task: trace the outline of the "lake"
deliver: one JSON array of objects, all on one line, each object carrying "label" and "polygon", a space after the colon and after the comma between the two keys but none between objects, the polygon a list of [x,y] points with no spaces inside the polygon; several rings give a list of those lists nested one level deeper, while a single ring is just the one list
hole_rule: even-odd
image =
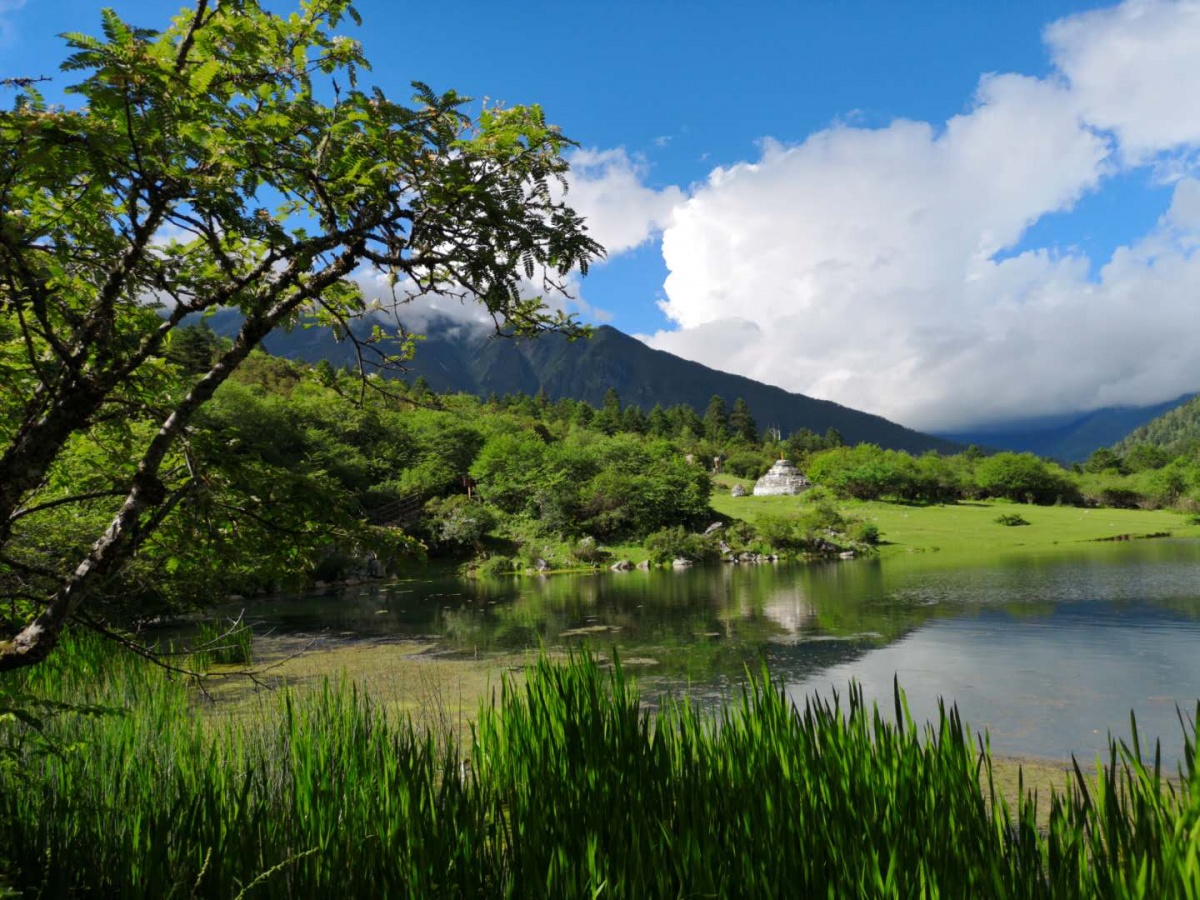
[{"label": "lake", "polygon": [[897,676],[918,722],[936,716],[938,696],[956,703],[971,728],[989,731],[994,752],[1062,759],[1073,753],[1088,763],[1107,748],[1107,735],[1128,736],[1130,710],[1135,710],[1142,737],[1162,737],[1164,760],[1173,764],[1183,746],[1176,704],[1190,717],[1200,696],[1200,541],[1154,540],[1086,545],[1033,556],[1008,555],[973,564],[941,559],[934,553],[824,563],[697,567],[689,570],[565,575],[502,581],[415,579],[250,604],[245,611],[257,633],[325,635],[325,640],[416,639],[435,642],[439,654],[481,656],[543,646],[553,650],[587,645],[607,655],[615,647],[649,694],[685,693],[706,706],[735,697],[747,666],[757,669],[765,658],[772,674],[798,703],[812,692],[844,691],[852,678],[885,710],[892,710],[893,678]]}]

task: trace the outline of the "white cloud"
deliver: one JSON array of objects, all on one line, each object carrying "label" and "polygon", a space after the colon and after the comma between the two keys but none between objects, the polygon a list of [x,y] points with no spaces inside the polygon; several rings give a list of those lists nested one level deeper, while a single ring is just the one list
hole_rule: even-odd
[{"label": "white cloud", "polygon": [[[379,307],[376,317],[385,328],[395,329],[400,324],[406,331],[427,334],[433,324],[454,329],[491,330],[496,324],[484,305],[470,296],[458,296],[453,290],[442,293],[419,293],[412,280],[404,279],[391,286],[386,274],[374,269],[364,269],[358,273],[357,280],[368,303],[377,302]],[[566,293],[545,290],[542,281],[522,278],[520,288],[521,296],[529,298],[540,296],[550,310],[577,314],[581,321],[589,323],[610,321],[612,314],[588,303],[582,296],[578,275],[570,275],[565,282]]]},{"label": "white cloud", "polygon": [[643,184],[648,170],[644,161],[628,155],[624,149],[603,150],[578,149],[571,156],[570,190],[565,198],[574,209],[584,216],[591,236],[606,248],[610,256],[635,248],[649,240],[669,223],[672,210],[683,198],[683,191],[672,185],[658,191]]},{"label": "white cloud", "polygon": [[[1181,169],[1172,207],[1149,236],[1115,253],[1093,278],[1092,261],[1072,251],[1045,247],[1005,258],[1039,218],[1067,209],[1124,165],[1162,163],[1164,151],[1176,158],[1200,145],[1200,73],[1182,73],[1180,60],[1200,58],[1197,4],[1132,1],[1118,8],[1073,17],[1049,27],[1046,38],[1060,71],[1044,79],[1007,74],[983,76],[972,108],[941,126],[902,120],[876,130],[837,124],[792,147],[765,140],[758,160],[717,169],[663,220],[663,255],[669,271],[662,308],[675,327],[647,338],[655,346],[724,369],[929,429],[1123,403],[1155,402],[1200,387],[1200,356],[1187,346],[1200,318],[1200,185]],[[1157,93],[1154,101],[1126,102],[1125,85],[1136,95]],[[1102,63],[1108,57],[1121,76],[1110,79]]]},{"label": "white cloud", "polygon": [[1131,0],[1116,7],[1101,9],[1060,20],[1047,28],[1045,36],[1056,64],[1066,78],[1088,121],[1100,128],[1111,130],[1118,136],[1123,154],[1132,162],[1143,162],[1161,150],[1192,148],[1200,141],[1200,66],[1200,1]]}]

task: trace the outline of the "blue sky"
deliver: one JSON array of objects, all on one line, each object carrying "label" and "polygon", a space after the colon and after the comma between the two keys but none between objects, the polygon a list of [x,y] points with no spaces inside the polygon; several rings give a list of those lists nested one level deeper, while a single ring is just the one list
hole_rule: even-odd
[{"label": "blue sky", "polygon": [[[1192,178],[1200,136],[1200,8],[1194,0],[1128,0],[1124,4],[1044,2],[566,3],[407,4],[358,0],[366,26],[346,30],[365,44],[376,84],[397,95],[414,79],[511,104],[536,102],[582,146],[571,197],[614,253],[579,286],[585,316],[637,334],[652,345],[721,368],[930,429],[1112,405],[1157,402],[1200,387],[1200,355],[1191,350],[1200,306],[1200,185]],[[0,0],[0,76],[55,74],[63,29],[98,31],[98,4],[81,0]],[[109,5],[135,24],[160,26],[177,3],[111,0]]]}]

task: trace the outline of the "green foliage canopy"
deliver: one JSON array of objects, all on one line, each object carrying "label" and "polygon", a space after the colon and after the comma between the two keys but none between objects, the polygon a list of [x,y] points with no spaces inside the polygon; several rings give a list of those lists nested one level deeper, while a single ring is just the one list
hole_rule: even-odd
[{"label": "green foliage canopy", "polygon": [[[103,36],[66,35],[72,54],[62,69],[84,74],[69,90],[79,107],[53,107],[27,85],[0,122],[0,383],[0,574],[19,611],[0,632],[0,670],[39,662],[51,650],[66,620],[145,544],[183,500],[204,483],[187,436],[198,413],[271,329],[308,319],[348,336],[348,320],[369,308],[355,275],[372,267],[395,286],[398,303],[418,293],[450,293],[480,302],[504,331],[577,330],[571,319],[521,291],[526,279],[539,279],[547,292],[602,252],[573,210],[555,198],[551,185],[565,176],[567,139],[535,107],[486,107],[474,122],[462,111],[467,98],[417,83],[413,106],[358,85],[367,63],[357,42],[335,32],[344,17],[358,18],[346,0],[305,4],[288,18],[274,15],[255,0],[197,1],[161,32],[132,27],[111,11],[103,12]],[[108,470],[102,486],[76,500],[46,490],[73,441],[95,438],[103,428],[119,434],[129,466]],[[221,308],[237,309],[244,317],[240,333],[201,370],[201,357],[189,353],[190,379],[162,360],[185,319]],[[99,525],[56,560],[22,559],[24,540],[44,513],[77,503],[98,504],[100,492],[111,501],[88,511]]]}]

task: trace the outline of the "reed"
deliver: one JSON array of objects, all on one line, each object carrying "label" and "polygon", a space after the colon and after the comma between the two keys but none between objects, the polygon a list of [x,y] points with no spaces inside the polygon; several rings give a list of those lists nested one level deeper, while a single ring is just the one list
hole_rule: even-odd
[{"label": "reed", "polygon": [[207,671],[213,664],[222,665],[247,665],[253,662],[253,629],[238,616],[224,623],[208,621],[199,626],[196,644],[191,653],[191,665],[197,671]]},{"label": "reed", "polygon": [[866,704],[855,685],[843,696],[794,707],[762,671],[751,677],[739,701],[717,717],[702,715],[683,701],[649,713],[619,665],[606,670],[585,654],[562,665],[540,660],[521,684],[505,682],[495,703],[482,706],[467,747],[408,720],[392,720],[356,687],[328,683],[313,691],[281,694],[272,713],[254,721],[202,721],[187,683],[136,660],[76,639],[56,661],[0,683],[0,708],[36,696],[55,711],[37,723],[46,746],[21,740],[32,726],[13,717],[0,726],[0,740],[12,751],[0,763],[0,878],[26,895],[261,897],[401,896],[786,896],[1195,897],[1200,883],[1200,784],[1194,720],[1185,721],[1186,760],[1173,780],[1143,761],[1135,721],[1130,742],[1113,742],[1109,759],[1093,779],[1077,769],[1072,787],[1051,797],[1049,819],[1039,826],[1032,795],[1009,806],[992,786],[989,747],[969,733],[952,706],[927,725],[913,723],[899,690],[888,714]]}]

